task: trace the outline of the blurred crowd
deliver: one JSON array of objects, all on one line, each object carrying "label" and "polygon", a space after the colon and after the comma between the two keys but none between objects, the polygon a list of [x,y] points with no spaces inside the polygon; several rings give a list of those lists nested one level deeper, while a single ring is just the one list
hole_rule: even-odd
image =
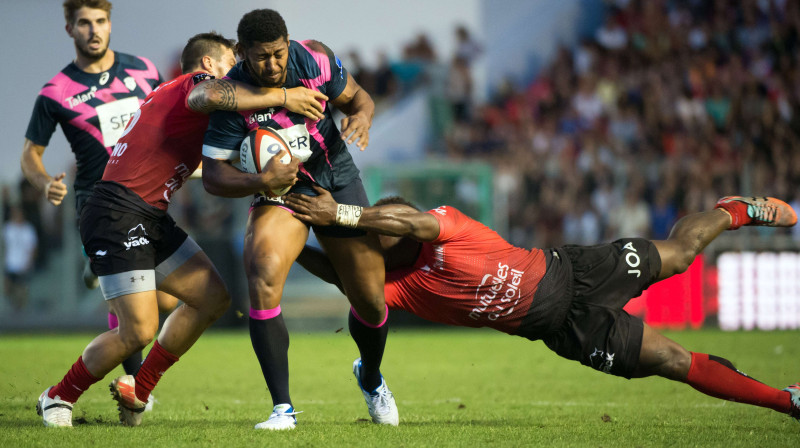
[{"label": "blurred crowd", "polygon": [[562,48],[552,62],[528,85],[503,84],[488,103],[475,105],[463,113],[461,103],[452,103],[458,120],[446,133],[447,155],[453,159],[485,159],[500,170],[498,187],[510,196],[510,238],[515,244],[542,247],[566,243],[590,244],[623,236],[665,238],[675,220],[688,213],[709,209],[720,196],[735,194],[762,194],[795,200],[800,182],[800,66],[800,3],[783,0],[706,1],[696,0],[610,0],[604,25],[574,48]]}]

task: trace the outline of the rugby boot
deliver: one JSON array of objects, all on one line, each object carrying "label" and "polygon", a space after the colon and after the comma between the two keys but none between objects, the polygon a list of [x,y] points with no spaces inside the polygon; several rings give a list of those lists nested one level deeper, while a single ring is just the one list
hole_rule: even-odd
[{"label": "rugby boot", "polygon": [[44,425],[48,427],[72,427],[72,419],[73,403],[62,400],[57,396],[50,398],[48,394],[53,386],[51,386],[42,393],[39,398],[36,407],[37,414],[42,417]]},{"label": "rugby boot", "polygon": [[729,212],[732,218],[732,222],[729,229],[734,230],[742,226],[756,226],[789,227],[794,226],[797,221],[797,215],[790,205],[778,199],[770,197],[727,196],[720,199],[714,207],[724,209]]},{"label": "rugby boot", "polygon": [[783,389],[791,394],[791,407],[790,416],[800,421],[800,383],[795,383]]},{"label": "rugby boot", "polygon": [[295,411],[293,407],[289,404],[280,404],[275,406],[268,420],[255,425],[255,429],[280,430],[290,430],[295,428],[297,423],[295,416],[303,411]]},{"label": "rugby boot", "polygon": [[394,426],[398,426],[399,422],[398,410],[392,393],[389,389],[382,375],[381,376],[381,384],[373,391],[368,391],[363,388],[361,381],[361,358],[357,358],[353,364],[353,373],[357,380],[358,385],[362,393],[367,404],[369,413],[374,423]]},{"label": "rugby boot", "polygon": [[147,403],[140,400],[136,397],[135,390],[135,378],[131,375],[124,375],[113,380],[109,387],[113,399],[118,402],[119,418],[120,422],[124,425],[133,427],[141,425],[142,420],[142,415],[146,408]]}]

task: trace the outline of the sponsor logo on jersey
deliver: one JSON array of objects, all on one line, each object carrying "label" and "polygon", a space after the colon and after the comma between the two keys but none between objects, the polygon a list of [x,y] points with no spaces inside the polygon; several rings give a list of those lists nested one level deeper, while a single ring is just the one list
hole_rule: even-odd
[{"label": "sponsor logo on jersey", "polygon": [[596,369],[605,373],[610,373],[614,363],[615,354],[606,352],[597,348],[595,348],[593,353],[589,357],[592,367]]},{"label": "sponsor logo on jersey", "polygon": [[123,82],[125,86],[129,91],[133,91],[135,90],[137,86],[136,82],[133,77],[130,76],[123,78]]},{"label": "sponsor logo on jersey", "polygon": [[63,101],[67,103],[71,109],[92,99],[96,98],[97,86],[92,86],[88,91],[65,98]]},{"label": "sponsor logo on jersey", "polygon": [[109,72],[103,72],[99,80],[99,84],[101,85],[105,85],[108,81],[110,77],[110,76]]},{"label": "sponsor logo on jersey", "polygon": [[443,206],[441,207],[439,207],[432,210],[433,212],[438,214],[442,216],[446,216],[447,212],[447,209]]},{"label": "sponsor logo on jersey", "polygon": [[262,124],[270,121],[275,110],[274,108],[269,108],[267,113],[254,113],[247,116],[247,122],[251,125],[257,123]]},{"label": "sponsor logo on jersey", "polygon": [[344,79],[343,70],[343,65],[341,61],[338,56],[335,56],[335,61],[337,66],[339,70],[339,75],[340,79]]},{"label": "sponsor logo on jersey", "polygon": [[132,249],[130,248],[148,245],[150,242],[147,237],[148,235],[142,224],[138,224],[137,226],[129,230],[128,235],[128,240],[122,243],[126,246],[126,251]]},{"label": "sponsor logo on jersey", "polygon": [[97,250],[95,254],[95,256],[100,257],[107,255],[107,250]]},{"label": "sponsor logo on jersey", "polygon": [[468,316],[474,320],[478,320],[485,314],[489,320],[494,321],[500,317],[510,315],[521,299],[520,286],[525,272],[516,269],[512,269],[506,264],[499,262],[497,266],[497,271],[493,274],[485,274],[480,284],[476,289],[475,297],[477,304]]}]

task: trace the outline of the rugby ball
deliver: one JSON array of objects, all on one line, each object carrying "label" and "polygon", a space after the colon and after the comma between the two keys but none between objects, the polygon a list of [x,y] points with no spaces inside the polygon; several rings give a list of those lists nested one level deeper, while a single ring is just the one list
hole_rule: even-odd
[{"label": "rugby ball", "polygon": [[[292,156],[288,145],[284,139],[273,129],[269,127],[260,127],[249,132],[240,145],[240,162],[242,171],[253,174],[261,173],[271,158],[282,151],[284,151],[284,155],[279,159],[281,163],[286,164],[290,163]],[[283,189],[263,192],[266,194],[273,197],[281,196],[287,193],[292,186]]]}]

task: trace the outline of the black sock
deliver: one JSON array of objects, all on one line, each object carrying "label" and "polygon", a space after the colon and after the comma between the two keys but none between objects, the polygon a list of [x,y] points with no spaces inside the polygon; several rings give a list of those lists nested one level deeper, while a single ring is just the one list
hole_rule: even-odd
[{"label": "black sock", "polygon": [[362,369],[360,374],[362,387],[368,391],[372,391],[381,385],[381,381],[380,366],[385,346],[388,330],[388,325],[385,321],[380,327],[376,328],[370,327],[361,322],[355,315],[355,311],[351,308],[348,323],[350,333],[357,345],[361,356],[362,364]]},{"label": "black sock", "polygon": [[137,351],[121,363],[126,374],[135,376],[137,373],[142,363],[142,351]]},{"label": "black sock", "polygon": [[249,318],[249,324],[251,341],[269,390],[273,400],[273,406],[284,403],[291,404],[289,388],[288,350],[289,346],[289,335],[281,313],[272,318],[263,320]]}]

